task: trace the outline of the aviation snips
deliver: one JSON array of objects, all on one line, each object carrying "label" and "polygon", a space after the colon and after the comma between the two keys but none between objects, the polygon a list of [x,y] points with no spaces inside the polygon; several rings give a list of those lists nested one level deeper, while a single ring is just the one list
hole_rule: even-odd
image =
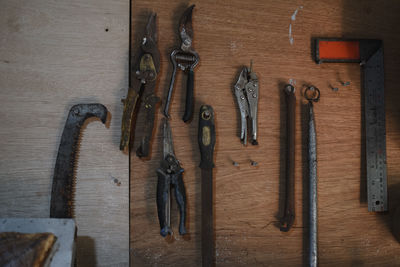
[{"label": "aviation snips", "polygon": [[186,234],[185,221],[186,223],[186,195],[185,186],[183,182],[182,174],[184,171],[174,153],[172,134],[168,120],[164,118],[163,131],[163,158],[160,166],[157,170],[158,179],[157,188],[157,203],[158,215],[160,226],[160,234],[164,237],[173,233],[171,229],[170,222],[171,196],[170,192],[172,187],[174,187],[176,201],[178,205],[180,215],[179,232],[182,235]]},{"label": "aviation snips", "polygon": [[252,145],[257,145],[257,113],[258,109],[259,89],[258,79],[256,75],[252,69],[252,65],[251,63],[250,68],[244,67],[240,73],[239,77],[234,87],[234,90],[240,112],[241,118],[241,131],[240,138],[244,145],[247,143],[247,119],[249,120],[249,124],[251,124],[251,141]]},{"label": "aviation snips", "polygon": [[160,55],[157,46],[156,14],[154,12],[150,17],[147,24],[144,36],[142,40],[139,52],[137,54],[138,60],[130,66],[130,71],[129,88],[127,98],[122,100],[124,107],[122,120],[120,150],[126,151],[130,149],[131,130],[133,131],[132,123],[135,116],[137,102],[140,97],[141,101],[145,108],[145,118],[144,133],[141,139],[140,145],[136,152],[139,157],[145,157],[149,156],[150,144],[150,140],[154,126],[155,112],[155,106],[161,100],[154,92],[160,67]]},{"label": "aviation snips", "polygon": [[192,48],[193,30],[192,23],[192,14],[195,4],[187,8],[180,19],[179,28],[180,37],[182,42],[180,48],[173,50],[170,56],[173,66],[173,70],[171,78],[170,85],[164,110],[164,115],[169,119],[169,108],[170,104],[175,81],[176,72],[178,67],[187,73],[186,101],[185,112],[183,118],[183,122],[188,122],[192,119],[193,115],[194,103],[194,69],[199,61],[199,56],[197,52]]}]

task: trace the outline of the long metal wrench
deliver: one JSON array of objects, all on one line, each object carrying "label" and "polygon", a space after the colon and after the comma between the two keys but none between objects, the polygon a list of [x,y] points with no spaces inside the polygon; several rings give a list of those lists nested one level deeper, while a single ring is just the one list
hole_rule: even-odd
[{"label": "long metal wrench", "polygon": [[202,203],[201,212],[201,239],[202,261],[202,266],[204,267],[215,266],[215,245],[213,221],[213,178],[212,171],[214,167],[213,159],[213,155],[216,137],[215,135],[214,114],[213,110],[211,106],[203,105],[200,109],[199,119],[198,140],[201,156],[200,169],[201,167],[201,205]]},{"label": "long metal wrench", "polygon": [[317,249],[318,244],[317,239],[317,157],[316,136],[315,121],[314,119],[313,102],[318,102],[320,97],[320,92],[318,88],[312,87],[308,87],[305,92],[305,96],[309,103],[309,110],[308,133],[308,152],[309,174],[309,253],[308,262],[310,267],[316,267],[318,262]]},{"label": "long metal wrench", "polygon": [[280,231],[286,232],[290,230],[294,222],[295,218],[295,116],[296,106],[295,89],[292,85],[288,84],[284,86],[284,90],[286,97],[286,103],[287,113],[286,124],[287,132],[286,155],[286,175],[285,194],[284,213],[281,222]]}]

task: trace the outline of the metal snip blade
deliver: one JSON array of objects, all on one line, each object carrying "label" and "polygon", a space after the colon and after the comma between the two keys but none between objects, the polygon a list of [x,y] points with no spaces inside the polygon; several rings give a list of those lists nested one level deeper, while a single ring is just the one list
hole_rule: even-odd
[{"label": "metal snip blade", "polygon": [[157,43],[158,39],[156,25],[156,19],[157,15],[156,13],[152,13],[149,18],[148,22],[146,26],[146,29],[145,38],[149,38],[150,39],[155,43]]},{"label": "metal snip blade", "polygon": [[[157,73],[159,72],[160,66],[160,55],[157,46],[158,39],[157,28],[157,15],[156,13],[152,13],[149,18],[146,26],[145,33],[142,40],[141,41],[141,47],[143,51],[143,53],[147,53],[150,54],[154,64]],[[139,67],[139,63],[138,65],[135,65],[135,67]],[[136,71],[135,69],[133,73],[137,72]]]},{"label": "metal snip blade", "polygon": [[50,218],[73,218],[73,200],[75,177],[75,167],[78,154],[79,142],[81,127],[88,118],[95,117],[99,118],[104,123],[106,122],[108,110],[101,104],[79,104],[74,106],[70,109],[61,140],[58,152],[54,173],[51,197]]},{"label": "metal snip blade", "polygon": [[193,37],[192,17],[193,9],[196,5],[192,5],[186,9],[182,16],[180,20],[179,27],[179,31],[182,42],[186,44],[187,44],[190,48]]}]

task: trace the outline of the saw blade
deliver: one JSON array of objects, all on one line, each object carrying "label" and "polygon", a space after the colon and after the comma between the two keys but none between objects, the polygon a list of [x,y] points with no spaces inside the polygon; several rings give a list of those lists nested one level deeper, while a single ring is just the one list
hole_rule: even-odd
[{"label": "saw blade", "polygon": [[81,104],[75,105],[70,109],[64,129],[61,139],[55,166],[54,173],[51,197],[50,214],[50,218],[73,218],[73,202],[75,178],[75,167],[78,154],[80,133],[83,125],[88,118],[95,117],[100,119],[104,123],[106,122],[108,110],[104,105],[95,103],[96,104]]}]

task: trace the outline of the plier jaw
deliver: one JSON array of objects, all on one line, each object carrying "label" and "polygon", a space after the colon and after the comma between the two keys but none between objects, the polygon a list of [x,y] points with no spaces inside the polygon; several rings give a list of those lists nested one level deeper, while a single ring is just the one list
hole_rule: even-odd
[{"label": "plier jaw", "polygon": [[248,122],[251,126],[251,141],[252,145],[257,145],[257,121],[258,101],[259,95],[258,80],[257,75],[253,72],[252,68],[243,67],[239,75],[239,77],[234,87],[234,90],[240,113],[241,121],[241,125],[240,138],[243,144],[247,144],[247,134],[248,130],[247,128]]},{"label": "plier jaw", "polygon": [[170,225],[171,187],[174,187],[175,198],[178,205],[180,215],[179,232],[182,236],[187,233],[185,226],[186,220],[186,192],[182,175],[184,171],[174,154],[171,129],[167,120],[165,118],[164,123],[164,133],[163,140],[164,146],[163,157],[160,166],[157,170],[158,179],[157,186],[157,201],[158,217],[160,225],[160,234],[164,237],[170,234],[171,236],[173,232]]},{"label": "plier jaw", "polygon": [[152,14],[149,18],[146,28],[146,32],[141,42],[140,49],[138,53],[138,60],[130,66],[130,77],[128,93],[126,98],[121,101],[124,103],[124,108],[121,127],[121,133],[120,150],[125,151],[130,150],[131,142],[131,133],[133,121],[135,114],[138,110],[136,106],[139,98],[142,98],[142,105],[144,105],[145,111],[145,124],[143,130],[143,135],[140,142],[140,145],[136,152],[139,157],[148,157],[150,152],[150,141],[154,127],[155,111],[156,104],[160,101],[159,97],[155,95],[155,88],[160,67],[160,56],[157,45],[156,14]]}]

